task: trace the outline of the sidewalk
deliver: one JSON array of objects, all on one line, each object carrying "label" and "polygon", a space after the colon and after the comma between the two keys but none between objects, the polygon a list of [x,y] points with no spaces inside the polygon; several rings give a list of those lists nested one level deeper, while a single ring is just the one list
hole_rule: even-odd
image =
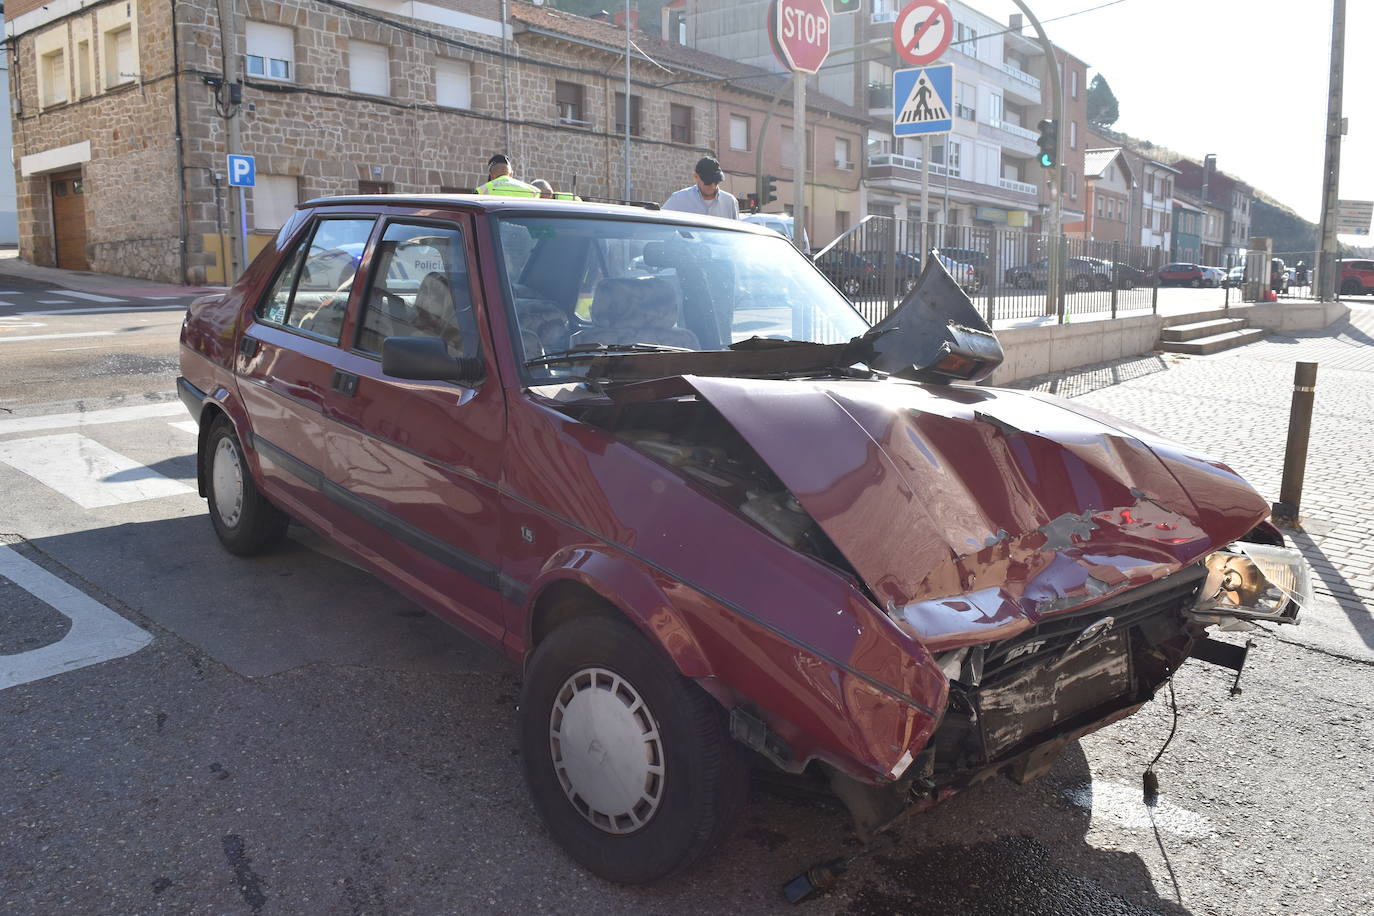
[{"label": "sidewalk", "polygon": [[1305,613],[1300,627],[1283,629],[1280,637],[1350,658],[1374,661],[1374,480],[1366,457],[1374,453],[1374,300],[1345,300],[1351,317],[1320,330],[1273,334],[1247,346],[1205,357],[1154,353],[1049,376],[1025,379],[1009,386],[1055,393],[1152,429],[1227,463],[1253,484],[1269,502],[1276,502],[1283,466],[1295,361],[1319,363],[1313,420],[1301,505],[1302,529],[1284,531],[1291,544],[1302,550],[1310,565],[1319,605]]},{"label": "sidewalk", "polygon": [[132,299],[170,297],[188,297],[219,291],[223,287],[184,286],[154,282],[149,280],[88,272],[38,266],[20,259],[16,249],[0,250],[0,277],[13,277],[29,283],[58,287],[71,290]]}]

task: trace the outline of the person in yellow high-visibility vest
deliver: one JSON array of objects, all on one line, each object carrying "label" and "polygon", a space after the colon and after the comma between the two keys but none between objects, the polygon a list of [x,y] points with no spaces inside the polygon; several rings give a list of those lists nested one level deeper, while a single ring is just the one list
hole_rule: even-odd
[{"label": "person in yellow high-visibility vest", "polygon": [[532,185],[514,178],[511,174],[510,159],[504,154],[497,153],[488,160],[489,180],[475,189],[478,194],[518,197],[540,198],[540,190]]}]

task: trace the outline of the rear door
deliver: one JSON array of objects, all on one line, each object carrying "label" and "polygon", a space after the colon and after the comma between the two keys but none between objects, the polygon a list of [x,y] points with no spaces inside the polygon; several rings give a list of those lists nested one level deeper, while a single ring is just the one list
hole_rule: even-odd
[{"label": "rear door", "polygon": [[376,215],[332,214],[312,220],[287,255],[245,329],[237,356],[240,394],[250,418],[252,443],[244,443],[258,453],[264,478],[276,493],[284,495],[293,512],[309,514],[320,523],[333,523],[338,513],[323,489],[327,459],[328,426],[325,414],[329,392],[339,383],[336,364],[341,352],[338,345],[359,265],[377,220]]},{"label": "rear door", "polygon": [[493,374],[475,385],[393,379],[381,371],[380,353],[386,337],[434,337],[444,341],[451,356],[481,357],[492,367],[485,327],[485,307],[473,269],[471,220],[457,213],[450,219],[392,217],[382,228],[369,263],[364,294],[353,306],[358,316],[337,365],[349,382],[327,393],[328,413],[335,424],[328,469],[338,500],[364,524],[357,529],[368,550],[391,575],[461,625],[495,643],[504,635],[500,597],[497,482],[505,427],[505,397]]}]

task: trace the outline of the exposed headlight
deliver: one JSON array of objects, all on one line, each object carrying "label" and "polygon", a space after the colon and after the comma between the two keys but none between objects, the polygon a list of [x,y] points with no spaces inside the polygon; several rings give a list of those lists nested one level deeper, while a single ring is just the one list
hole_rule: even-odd
[{"label": "exposed headlight", "polygon": [[1295,623],[1299,612],[1313,601],[1308,569],[1299,551],[1289,548],[1238,542],[1229,549],[1215,552],[1205,560],[1208,571],[1192,615],[1203,622],[1220,623],[1227,619],[1268,620],[1281,623]]}]

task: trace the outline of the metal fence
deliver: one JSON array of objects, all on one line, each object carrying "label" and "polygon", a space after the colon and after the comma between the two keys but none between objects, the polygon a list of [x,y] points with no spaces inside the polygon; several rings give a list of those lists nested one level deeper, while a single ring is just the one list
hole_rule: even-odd
[{"label": "metal fence", "polygon": [[1276,291],[1280,297],[1287,296],[1307,298],[1313,298],[1314,268],[1319,254],[1315,251],[1293,251],[1291,252],[1274,252],[1273,257],[1283,262],[1284,277],[1280,280],[1275,276],[1278,265],[1271,265],[1271,285],[1278,279]]},{"label": "metal fence", "polygon": [[816,264],[850,298],[869,320],[878,320],[892,309],[917,282],[922,264],[922,252],[936,253],[989,321],[1089,314],[1097,317],[1154,311],[1158,270],[1168,261],[1164,251],[1126,243],[1071,237],[1063,238],[1060,302],[1048,302],[1047,290],[1049,237],[1025,230],[958,226],[870,215],[815,255]]}]

